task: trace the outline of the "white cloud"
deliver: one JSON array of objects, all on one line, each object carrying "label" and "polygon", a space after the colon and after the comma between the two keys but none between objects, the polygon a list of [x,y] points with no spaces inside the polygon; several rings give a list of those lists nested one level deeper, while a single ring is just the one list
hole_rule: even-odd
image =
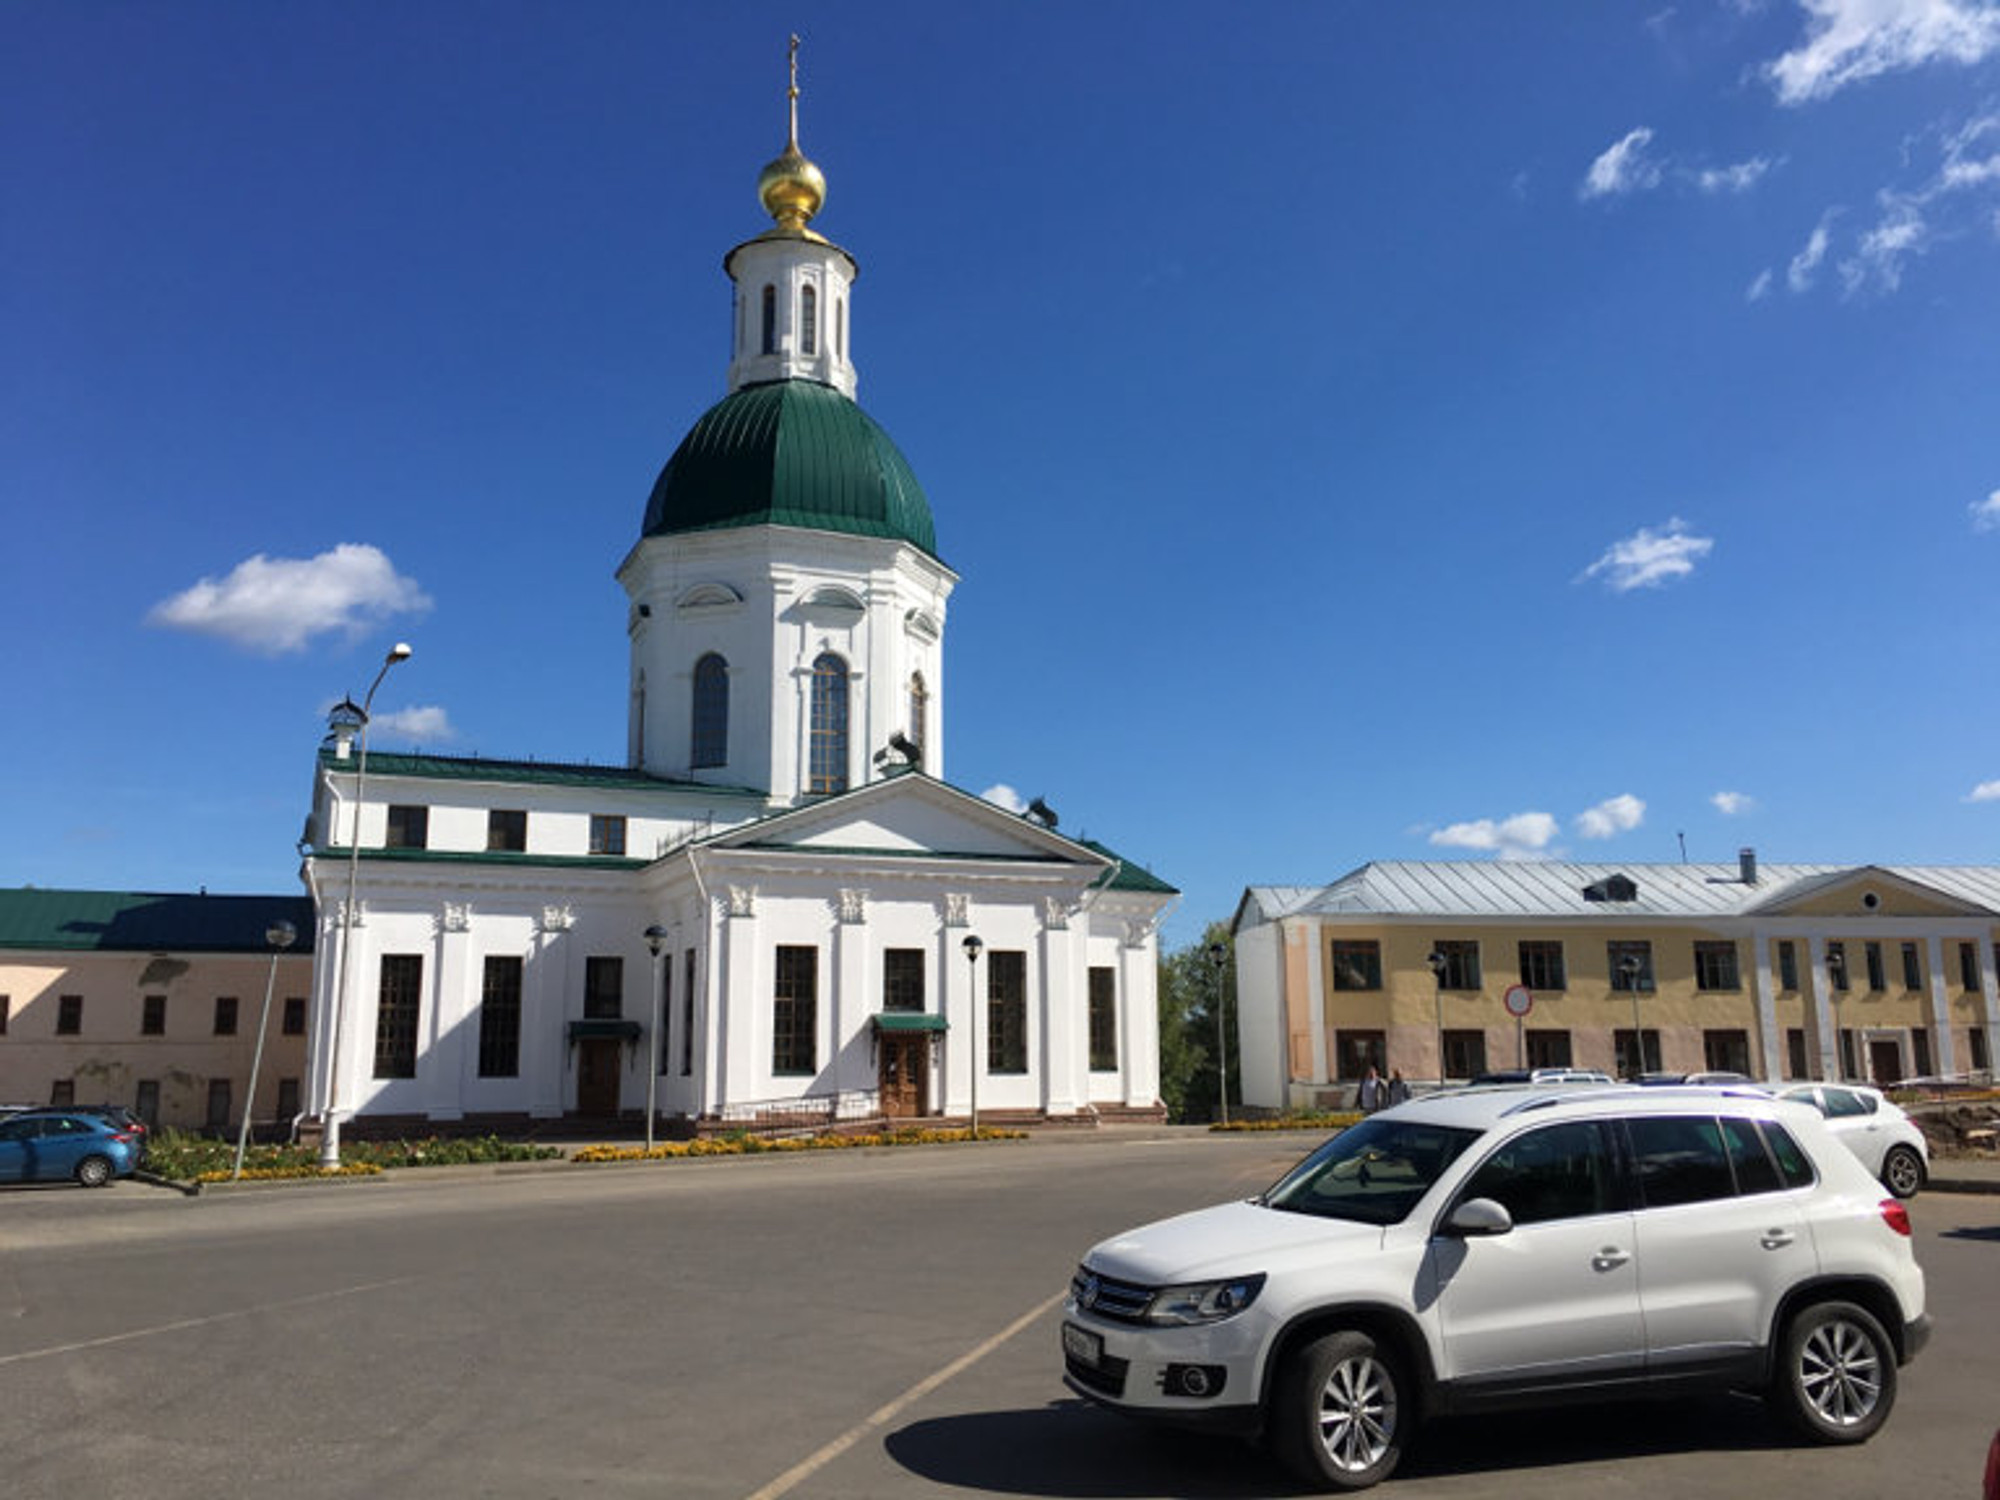
[{"label": "white cloud", "polygon": [[247,649],[273,656],[299,650],[320,634],[335,633],[353,637],[391,616],[426,611],[432,603],[415,581],[398,574],[385,554],[369,544],[342,544],[312,559],[272,559],[258,553],[241,563],[223,579],[206,578],[155,606],[148,616],[149,624],[219,637]]},{"label": "white cloud", "polygon": [[1653,137],[1653,130],[1639,126],[1603,152],[1591,165],[1577,192],[1584,200],[1650,189],[1657,185],[1661,175],[1660,168],[1644,156],[1645,148]]},{"label": "white cloud", "polygon": [[1695,561],[1713,551],[1714,539],[1694,536],[1687,531],[1685,522],[1673,517],[1660,532],[1642,527],[1632,536],[1613,543],[1598,560],[1583,572],[1579,579],[1602,576],[1608,588],[1621,593],[1644,587],[1658,587],[1669,581],[1693,574]]},{"label": "white cloud", "polygon": [[1773,273],[1768,267],[1761,271],[1745,291],[1745,301],[1753,303],[1761,301],[1768,295],[1773,281]]},{"label": "white cloud", "polygon": [[1636,828],[1643,823],[1646,806],[1644,801],[1628,793],[1606,800],[1578,815],[1574,821],[1575,830],[1581,838],[1602,840]]},{"label": "white cloud", "polygon": [[1886,293],[1900,288],[1904,259],[1925,252],[1930,236],[1925,218],[1912,201],[1884,198],[1884,217],[1860,238],[1854,255],[1842,261],[1840,268],[1844,291],[1851,295],[1872,284]]},{"label": "white cloud", "polygon": [[1772,167],[1773,163],[1769,158],[1757,157],[1726,167],[1700,169],[1692,174],[1696,186],[1703,192],[1709,194],[1748,192]]},{"label": "white cloud", "polygon": [[991,786],[980,794],[981,799],[1016,814],[1025,814],[1028,804],[1012,786],[1002,783]]},{"label": "white cloud", "polygon": [[1782,103],[1795,104],[1827,98],[1844,87],[1888,72],[1912,69],[1939,62],[1976,63],[2000,48],[2000,7],[1987,0],[1799,0],[1808,17],[1804,42],[1764,68]]},{"label": "white cloud", "polygon": [[1495,853],[1504,859],[1539,858],[1559,830],[1558,820],[1544,812],[1524,812],[1502,820],[1483,819],[1455,824],[1432,832],[1428,841],[1440,847],[1463,848]]},{"label": "white cloud", "polygon": [[1754,810],[1756,806],[1755,799],[1748,795],[1732,791],[1720,791],[1710,797],[1711,804],[1726,816],[1738,816],[1746,814]]},{"label": "white cloud", "polygon": [[391,712],[377,712],[371,715],[371,734],[392,733],[405,740],[427,743],[442,743],[456,738],[456,732],[449,722],[446,710],[436,706],[412,706]]},{"label": "white cloud", "polygon": [[1806,245],[1791,261],[1787,270],[1787,284],[1794,293],[1802,293],[1810,289],[1814,274],[1827,253],[1830,238],[1829,227],[1835,211],[1829,210],[1814,229]]},{"label": "white cloud", "polygon": [[1968,507],[1974,530],[1984,532],[2000,530],[2000,489],[1996,489],[1983,500],[1970,503]]},{"label": "white cloud", "polygon": [[2000,801],[2000,779],[1978,784],[1965,800],[1973,802]]}]

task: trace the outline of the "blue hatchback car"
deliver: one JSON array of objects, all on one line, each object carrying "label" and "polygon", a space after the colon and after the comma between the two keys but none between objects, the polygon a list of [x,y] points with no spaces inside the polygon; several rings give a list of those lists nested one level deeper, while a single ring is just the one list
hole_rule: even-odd
[{"label": "blue hatchback car", "polygon": [[58,1108],[18,1114],[0,1121],[0,1182],[51,1181],[72,1178],[85,1187],[103,1186],[118,1177],[129,1176],[138,1164],[142,1145],[137,1135],[96,1116],[66,1112]]}]

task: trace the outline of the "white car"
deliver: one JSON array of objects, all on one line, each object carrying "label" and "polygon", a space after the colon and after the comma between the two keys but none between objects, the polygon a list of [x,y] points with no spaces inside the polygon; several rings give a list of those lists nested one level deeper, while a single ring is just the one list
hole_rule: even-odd
[{"label": "white car", "polygon": [[1786,1085],[1777,1091],[1781,1098],[1810,1104],[1824,1116],[1831,1132],[1847,1146],[1875,1176],[1900,1198],[1910,1198],[1923,1188],[1928,1178],[1929,1151],[1926,1136],[1904,1111],[1875,1088],[1842,1083]]},{"label": "white car", "polygon": [[1262,1436],[1309,1483],[1359,1490],[1388,1476],[1428,1415],[1555,1401],[1725,1389],[1759,1392],[1812,1440],[1859,1443],[1880,1428],[1895,1400],[1898,1368],[1921,1350],[1931,1327],[1908,1218],[1811,1109],[1748,1089],[1532,1087],[1441,1092],[1381,1111],[1331,1139],[1264,1194],[1144,1226],[1096,1245],[1077,1268],[1060,1330],[1066,1384],[1089,1400],[1130,1415]]}]

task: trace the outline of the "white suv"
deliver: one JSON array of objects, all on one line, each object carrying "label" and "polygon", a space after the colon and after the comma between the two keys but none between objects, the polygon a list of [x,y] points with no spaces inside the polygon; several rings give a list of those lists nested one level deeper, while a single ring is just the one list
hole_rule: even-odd
[{"label": "white suv", "polygon": [[1389,1475],[1425,1416],[1452,1411],[1724,1388],[1758,1391],[1814,1440],[1858,1443],[1878,1430],[1894,1403],[1898,1367],[1919,1352],[1930,1329],[1907,1216],[1809,1107],[1724,1088],[1530,1088],[1442,1092],[1377,1113],[1328,1141],[1263,1195],[1143,1226],[1092,1248],[1074,1276],[1061,1333],[1067,1385],[1090,1400],[1131,1415],[1261,1434],[1308,1481],[1335,1489],[1361,1489]]}]

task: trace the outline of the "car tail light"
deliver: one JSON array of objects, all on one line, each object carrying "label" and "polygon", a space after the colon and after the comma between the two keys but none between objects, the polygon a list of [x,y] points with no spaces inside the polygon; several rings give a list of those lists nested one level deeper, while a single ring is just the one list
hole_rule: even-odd
[{"label": "car tail light", "polygon": [[1884,1220],[1892,1230],[1905,1237],[1912,1236],[1912,1228],[1906,1208],[1902,1202],[1894,1198],[1882,1200],[1879,1206],[1879,1210]]},{"label": "car tail light", "polygon": [[130,1131],[122,1131],[113,1133],[112,1139],[124,1144],[130,1145],[138,1139],[137,1135]]}]

